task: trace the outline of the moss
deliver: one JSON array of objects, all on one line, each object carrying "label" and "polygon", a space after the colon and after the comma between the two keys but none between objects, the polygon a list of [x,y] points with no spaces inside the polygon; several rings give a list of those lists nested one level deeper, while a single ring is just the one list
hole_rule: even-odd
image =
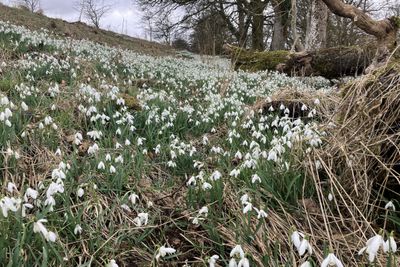
[{"label": "moss", "polygon": [[394,16],[390,18],[390,20],[393,26],[394,25],[398,30],[400,27],[400,17],[398,17]]},{"label": "moss", "polygon": [[142,109],[140,104],[137,98],[128,94],[121,94],[121,96],[124,100],[125,101],[125,105],[129,108],[136,111],[140,111]]},{"label": "moss", "polygon": [[237,52],[238,56],[237,65],[240,69],[251,71],[274,70],[276,70],[279,64],[285,63],[288,59],[290,52],[281,50],[277,51],[254,52],[241,50]]}]

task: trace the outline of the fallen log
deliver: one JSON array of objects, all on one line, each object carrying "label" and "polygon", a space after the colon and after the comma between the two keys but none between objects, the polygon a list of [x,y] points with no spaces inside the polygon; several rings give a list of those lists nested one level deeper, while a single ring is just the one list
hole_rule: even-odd
[{"label": "fallen log", "polygon": [[289,51],[272,51],[256,52],[245,50],[235,46],[229,45],[224,46],[225,50],[231,55],[232,61],[236,69],[240,69],[248,71],[254,71],[273,70],[285,73],[289,75],[322,76],[331,79],[346,76],[351,76],[357,74],[361,74],[372,62],[374,58],[376,50],[376,46],[371,44],[363,47],[354,46],[346,47],[336,47],[297,53],[292,53]]}]

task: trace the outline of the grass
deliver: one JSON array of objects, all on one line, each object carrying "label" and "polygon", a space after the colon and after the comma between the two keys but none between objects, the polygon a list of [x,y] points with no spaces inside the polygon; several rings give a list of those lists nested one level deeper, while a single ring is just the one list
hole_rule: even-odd
[{"label": "grass", "polygon": [[[337,205],[340,195],[329,187],[333,183],[319,167],[324,161],[313,157],[331,146],[326,141],[333,131],[323,123],[330,112],[333,91],[326,86],[330,82],[320,79],[301,79],[268,72],[251,73],[231,71],[226,60],[214,58],[214,64],[205,64],[196,56],[188,60],[169,57],[154,57],[85,41],[67,41],[57,36],[31,31],[2,22],[3,32],[8,31],[8,35],[0,33],[6,64],[0,77],[0,113],[9,114],[0,123],[1,164],[0,261],[8,266],[105,266],[114,260],[120,266],[212,266],[212,257],[217,254],[219,266],[226,266],[232,260],[249,260],[251,266],[297,266],[307,261],[317,267],[331,251],[347,266],[398,266],[397,253],[379,253],[375,263],[369,263],[365,256],[354,257],[378,228],[384,228],[384,238],[388,240],[390,231],[398,232],[398,212],[383,209],[374,215],[370,213],[367,219],[352,221],[342,213],[345,204]],[[294,228],[308,236],[314,252],[301,255],[290,239]],[[283,99],[294,95],[304,96],[305,118],[291,118],[289,107]],[[244,252],[242,256],[229,254],[238,244]],[[25,50],[44,40],[49,44],[39,49]],[[18,36],[26,41],[15,44],[10,36]],[[296,94],[284,93],[283,88],[296,88]],[[164,247],[173,248],[173,253],[162,253]],[[365,223],[364,227],[352,228],[355,222]],[[382,197],[377,205],[384,206],[388,200]],[[333,193],[334,201],[328,201],[328,192]],[[337,227],[342,219],[345,226]],[[17,50],[18,57],[11,56]]]}]

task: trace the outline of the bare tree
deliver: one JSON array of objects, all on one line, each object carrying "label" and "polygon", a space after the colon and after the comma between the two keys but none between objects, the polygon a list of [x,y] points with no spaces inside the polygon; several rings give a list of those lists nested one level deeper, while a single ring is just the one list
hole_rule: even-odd
[{"label": "bare tree", "polygon": [[28,11],[35,12],[36,12],[40,10],[40,0],[18,0],[16,3],[21,6],[25,7],[30,10]]},{"label": "bare tree", "polygon": [[112,5],[110,4],[105,4],[104,1],[94,0],[80,0],[76,2],[75,3],[75,9],[79,11],[80,15],[79,20],[81,20],[82,16],[83,16],[91,22],[96,28],[100,28],[100,22],[103,17],[111,10]]},{"label": "bare tree", "polygon": [[376,39],[378,48],[373,62],[368,69],[371,70],[384,63],[385,63],[397,45],[397,33],[400,27],[400,17],[392,17],[381,20],[375,20],[361,9],[358,8],[352,5],[347,4],[341,0],[322,0],[327,6],[332,13],[342,17],[351,19],[355,25],[365,32],[375,37]]}]

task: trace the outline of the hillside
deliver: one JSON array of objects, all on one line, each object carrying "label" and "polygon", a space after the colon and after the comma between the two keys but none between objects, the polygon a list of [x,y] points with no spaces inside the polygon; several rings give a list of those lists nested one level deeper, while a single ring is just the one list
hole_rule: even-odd
[{"label": "hillside", "polygon": [[7,6],[0,3],[0,19],[3,21],[9,21],[11,24],[24,26],[31,30],[39,30],[43,28],[62,37],[70,37],[74,39],[87,39],[95,42],[112,46],[117,46],[125,49],[129,49],[133,51],[153,55],[169,55],[174,53],[174,51],[171,47],[154,42],[151,42],[137,38],[132,37],[101,29],[97,29],[82,22],[68,22],[60,19],[50,18],[40,14],[30,12],[26,10]]},{"label": "hillside", "polygon": [[[277,266],[371,266],[370,262],[376,261],[376,266],[398,267],[396,242],[400,227],[398,208],[398,173],[392,170],[399,151],[398,119],[400,67],[394,63],[358,79],[352,79],[339,94],[330,81],[320,77],[289,77],[281,73],[263,71],[255,72],[234,71],[226,58],[193,56],[189,59],[167,54],[160,45],[144,42],[146,49],[108,32],[84,34],[95,39],[71,39],[59,25],[59,36],[42,29],[41,22],[52,23],[46,18],[3,8],[15,16],[13,23],[0,22],[0,266],[210,266]],[[75,29],[77,35],[94,29],[53,20],[69,29]],[[20,21],[32,28],[14,24]],[[368,101],[374,98],[373,109]]]}]

